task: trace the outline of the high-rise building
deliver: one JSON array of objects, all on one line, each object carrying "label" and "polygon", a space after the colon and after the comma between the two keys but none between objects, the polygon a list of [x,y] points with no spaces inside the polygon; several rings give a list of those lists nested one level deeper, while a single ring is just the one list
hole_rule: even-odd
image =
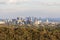
[{"label": "high-rise building", "polygon": [[47,18],[46,22],[48,23],[49,22]]},{"label": "high-rise building", "polygon": [[17,21],[18,20],[21,18],[17,17]]}]

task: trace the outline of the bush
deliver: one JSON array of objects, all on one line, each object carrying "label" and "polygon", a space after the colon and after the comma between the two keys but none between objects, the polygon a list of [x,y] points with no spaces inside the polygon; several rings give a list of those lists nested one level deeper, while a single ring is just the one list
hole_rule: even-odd
[{"label": "bush", "polygon": [[0,40],[60,40],[60,27],[50,27],[52,26],[48,27],[50,26],[46,27],[38,27],[40,28],[36,27],[31,26],[33,27],[27,26],[29,27],[23,26],[24,27],[20,26],[18,27],[14,27],[10,26],[12,27],[0,27]]}]

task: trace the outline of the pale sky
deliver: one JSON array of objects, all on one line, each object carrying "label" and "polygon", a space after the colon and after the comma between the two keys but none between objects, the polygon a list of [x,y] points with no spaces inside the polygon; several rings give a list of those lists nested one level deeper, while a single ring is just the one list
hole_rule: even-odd
[{"label": "pale sky", "polygon": [[43,17],[60,17],[60,0],[0,0],[0,19],[1,17],[5,18],[8,17],[6,18],[10,17],[14,17],[12,18],[19,16],[36,16],[40,17],[38,16]]}]

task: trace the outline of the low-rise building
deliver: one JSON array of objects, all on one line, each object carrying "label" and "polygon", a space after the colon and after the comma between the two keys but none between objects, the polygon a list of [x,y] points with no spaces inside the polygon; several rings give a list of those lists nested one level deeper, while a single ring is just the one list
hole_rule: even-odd
[{"label": "low-rise building", "polygon": [[34,24],[37,25],[41,24],[42,21],[41,20],[39,21],[35,21]]},{"label": "low-rise building", "polygon": [[5,24],[5,21],[0,21],[0,24]]}]

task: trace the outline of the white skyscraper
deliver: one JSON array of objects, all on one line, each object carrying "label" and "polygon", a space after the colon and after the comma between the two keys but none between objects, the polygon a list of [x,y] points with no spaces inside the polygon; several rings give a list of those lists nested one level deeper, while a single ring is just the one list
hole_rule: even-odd
[{"label": "white skyscraper", "polygon": [[48,23],[49,22],[47,18],[46,22]]}]

